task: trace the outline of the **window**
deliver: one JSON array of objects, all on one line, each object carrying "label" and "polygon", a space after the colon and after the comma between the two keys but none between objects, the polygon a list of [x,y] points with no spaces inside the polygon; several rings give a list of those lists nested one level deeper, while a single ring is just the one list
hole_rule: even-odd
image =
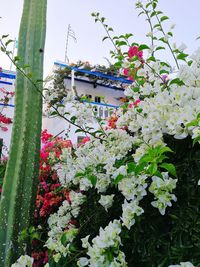
[{"label": "window", "polygon": [[97,96],[95,96],[95,102],[100,103],[101,103],[101,97]]}]

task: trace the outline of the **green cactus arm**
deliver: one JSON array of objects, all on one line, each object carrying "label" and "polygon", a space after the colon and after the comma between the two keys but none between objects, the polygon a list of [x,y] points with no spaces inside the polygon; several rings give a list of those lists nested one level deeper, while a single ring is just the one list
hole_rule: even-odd
[{"label": "green cactus arm", "polygon": [[[40,136],[41,130],[42,108],[42,94],[36,90],[34,86],[23,74],[18,71],[17,73],[15,98],[15,114],[10,149],[10,153],[5,176],[0,205],[0,267],[9,267],[21,254],[26,253],[29,247],[26,241],[19,240],[19,236],[22,230],[29,227],[33,216],[35,199],[36,195],[39,164]],[[46,16],[47,0],[24,0],[23,12],[20,27],[18,53],[21,67],[28,65],[31,67],[26,70],[26,73],[30,72],[39,80],[43,80],[43,53],[45,40],[46,24]],[[38,85],[39,89],[42,91],[42,86]]]}]

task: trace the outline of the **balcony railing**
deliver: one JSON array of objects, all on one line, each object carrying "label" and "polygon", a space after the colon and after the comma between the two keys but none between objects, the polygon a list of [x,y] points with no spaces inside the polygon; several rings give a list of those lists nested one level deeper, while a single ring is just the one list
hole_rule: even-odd
[{"label": "balcony railing", "polygon": [[108,104],[95,102],[91,102],[84,100],[85,101],[81,101],[88,105],[91,105],[92,106],[94,111],[96,112],[96,116],[102,118],[100,119],[105,119],[111,116],[112,113],[118,108],[119,108],[119,106]]}]

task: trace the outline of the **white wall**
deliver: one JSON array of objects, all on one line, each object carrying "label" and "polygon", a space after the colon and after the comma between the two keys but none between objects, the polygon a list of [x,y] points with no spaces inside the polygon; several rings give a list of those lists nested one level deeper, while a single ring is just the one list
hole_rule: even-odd
[{"label": "white wall", "polygon": [[[109,88],[104,86],[97,85],[96,89],[95,87],[94,89],[94,85],[91,83],[82,82],[75,80],[75,85],[79,96],[88,94],[93,96],[92,101],[95,101],[95,96],[101,96],[105,97],[105,103],[114,105],[118,106],[122,104],[121,103],[119,100],[116,99],[119,97],[123,97],[124,95],[122,90],[118,90]],[[71,86],[71,80],[69,79],[65,79],[65,84],[67,88],[70,88]]]},{"label": "white wall", "polygon": [[[75,85],[79,96],[84,95],[92,95],[91,101],[95,102],[95,96],[103,96],[106,104],[110,104],[116,106],[120,106],[121,102],[115,98],[124,97],[123,92],[124,91],[112,89],[107,87],[98,85],[94,88],[93,84],[84,82],[76,81],[75,79]],[[51,134],[56,135],[65,130],[60,136],[66,137],[65,134],[69,132],[69,137],[73,143],[77,143],[77,137],[85,135],[81,133],[75,133],[77,128],[71,125],[62,119],[56,118],[51,118],[43,117],[42,130],[47,129]],[[11,136],[12,124],[8,126],[9,130],[6,132],[0,131],[0,138],[4,138],[3,139],[5,146],[9,148]],[[103,103],[103,105],[95,105],[98,114],[103,118],[105,118],[105,114],[107,114],[106,110],[110,112],[115,108],[110,107],[106,107]],[[3,113],[8,117],[13,118],[14,114],[14,107],[7,107],[3,109]],[[2,87],[9,91],[14,91],[14,85],[8,85],[0,84],[0,88]],[[65,84],[67,88],[71,88],[71,79],[65,79]],[[94,122],[91,126],[95,128],[95,129],[99,127],[97,123]],[[2,78],[1,81],[13,82],[15,80],[10,80]],[[14,97],[10,103],[8,104],[14,104]],[[7,153],[4,149],[4,153],[7,154]],[[1,109],[3,107],[0,107],[0,111]],[[0,97],[1,99],[1,94]],[[93,105],[95,104],[90,104]]]},{"label": "white wall", "polygon": [[[5,125],[8,129],[9,130],[5,132],[0,129],[0,138],[4,139],[3,140],[4,145],[3,152],[6,156],[9,148],[11,137],[12,128],[12,124],[7,124]],[[0,81],[0,88],[4,89],[9,92],[13,92],[15,87],[14,82],[15,84],[15,80],[13,79],[1,78]],[[6,106],[1,106],[0,104],[0,112],[7,117],[13,119],[14,115],[14,107]],[[14,105],[14,96],[9,102],[8,104],[13,105]],[[4,94],[3,94],[0,89],[0,99],[4,98]],[[9,82],[13,84],[11,85],[10,85],[2,83],[3,82]],[[13,74],[13,72],[9,72],[7,71],[8,75],[9,73]],[[1,104],[1,100],[0,102]]]}]

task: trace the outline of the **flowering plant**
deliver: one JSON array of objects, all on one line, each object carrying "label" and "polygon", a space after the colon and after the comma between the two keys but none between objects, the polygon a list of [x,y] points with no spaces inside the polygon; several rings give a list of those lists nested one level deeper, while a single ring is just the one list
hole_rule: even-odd
[{"label": "flowering plant", "polygon": [[[164,265],[172,263],[173,259],[181,256],[187,260],[187,253],[182,249],[178,249],[176,235],[179,235],[177,218],[182,218],[181,207],[191,212],[189,206],[179,200],[185,190],[185,184],[189,177],[178,167],[185,162],[184,156],[180,157],[180,143],[190,148],[188,153],[198,153],[199,144],[191,148],[192,138],[196,144],[199,139],[199,102],[200,96],[198,84],[199,76],[199,50],[192,56],[185,54],[181,48],[172,48],[169,40],[174,34],[170,31],[164,32],[163,22],[169,18],[156,8],[159,1],[153,0],[144,4],[140,1],[136,3],[136,7],[140,10],[140,14],[146,15],[152,31],[149,35],[151,39],[151,47],[144,44],[130,43],[131,34],[116,37],[112,39],[116,49],[112,54],[117,60],[116,66],[134,82],[126,88],[125,93],[130,102],[124,104],[111,119],[100,140],[92,137],[89,142],[75,150],[73,154],[66,154],[62,164],[59,164],[59,179],[62,185],[67,188],[78,188],[86,195],[85,204],[88,217],[95,221],[95,227],[89,227],[90,231],[82,230],[82,223],[88,220],[84,217],[84,203],[77,218],[80,224],[80,230],[74,234],[74,238],[65,243],[67,250],[59,249],[58,241],[54,240],[57,245],[50,248],[58,263],[66,256],[71,265],[75,256],[77,261],[78,256],[71,248],[75,247],[82,254],[77,262],[78,266],[149,266]],[[175,78],[171,73],[173,68],[169,64],[156,58],[156,52],[165,48],[169,48],[175,61],[177,70]],[[197,255],[198,243],[193,243],[193,238],[200,238],[192,235],[192,239],[188,236],[180,242],[189,250],[188,246],[192,245],[194,263],[198,264],[200,259]],[[93,14],[96,21],[100,21],[108,33],[113,31],[104,22],[106,18],[101,18],[98,13]],[[192,192],[196,195],[198,182],[194,175],[191,181]],[[146,241],[142,239],[143,243],[132,241],[141,239],[142,233],[152,241]],[[98,216],[89,211],[89,205],[103,216]],[[119,231],[120,239],[115,241],[115,231]],[[161,229],[157,229],[155,219],[156,217]],[[146,224],[148,220],[152,233],[148,230]],[[166,247],[176,247],[168,253]],[[126,243],[135,248],[132,252]],[[119,226],[119,230],[115,230],[116,222]],[[189,204],[193,200],[188,196]],[[82,251],[79,241],[82,240]],[[187,220],[187,224],[191,225],[191,221]],[[167,241],[171,235],[172,241]],[[160,216],[154,209],[159,210]],[[108,228],[111,236],[106,232]],[[89,197],[91,204],[87,203]],[[99,231],[97,225],[102,227]],[[156,32],[160,36],[155,36]],[[128,49],[123,48],[128,45]],[[185,159],[189,156],[185,154]],[[106,209],[102,212],[102,207]],[[174,235],[169,234],[173,231]]]},{"label": "flowering plant", "polygon": [[[171,29],[165,31],[163,24],[168,18],[157,8],[159,0],[148,0],[144,5],[140,0],[135,4],[141,15],[146,15],[151,31],[148,35],[152,41],[150,46],[129,41],[133,34],[127,34],[112,38],[110,34],[113,30],[105,22],[105,18],[101,18],[99,13],[94,13],[95,21],[100,21],[108,34],[107,38],[111,39],[115,47],[112,56],[117,60],[116,65],[122,73],[132,80],[132,84],[126,88],[125,93],[129,101],[119,108],[109,121],[108,125],[95,134],[82,145],[62,151],[61,161],[56,161],[53,168],[56,172],[60,183],[65,190],[69,191],[68,197],[48,219],[48,238],[45,244],[49,251],[49,266],[89,266],[93,267],[142,266],[200,266],[200,258],[199,253],[200,243],[199,226],[200,222],[199,211],[200,200],[199,195],[199,168],[200,98],[200,49],[190,56],[183,51],[183,47],[172,47],[169,40],[173,35]],[[157,51],[167,48],[171,51],[176,67],[176,74],[171,73],[173,69],[170,64],[156,58]],[[77,109],[77,117],[80,122],[84,122],[84,109]],[[74,107],[73,112],[81,105],[78,101]],[[172,265],[180,261],[180,265]]]}]

